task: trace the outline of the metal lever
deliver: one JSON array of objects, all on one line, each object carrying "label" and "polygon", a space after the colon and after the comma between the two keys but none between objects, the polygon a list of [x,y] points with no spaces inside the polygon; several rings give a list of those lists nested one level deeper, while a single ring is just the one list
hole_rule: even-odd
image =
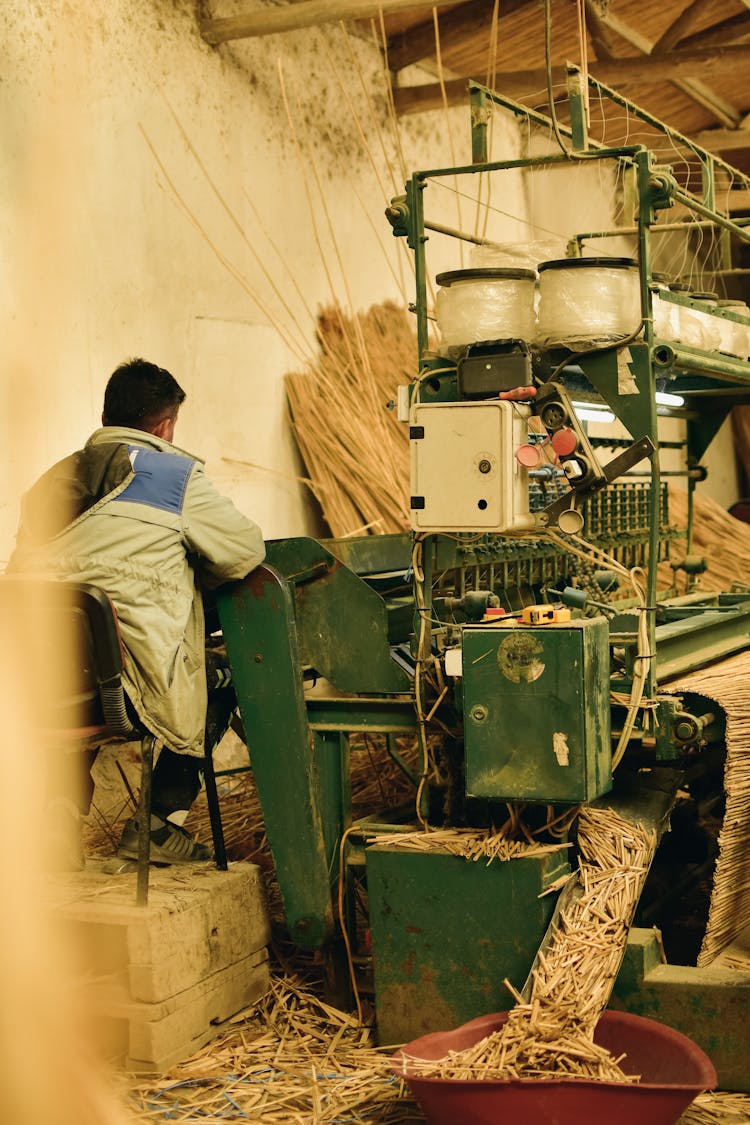
[{"label": "metal lever", "polygon": [[593,493],[609,484],[644,458],[651,456],[655,450],[654,444],[649,437],[644,437],[623,451],[601,468],[603,476],[590,484],[579,487],[559,498],[536,515],[537,526],[546,527],[553,523],[558,525],[561,514],[575,507]]}]

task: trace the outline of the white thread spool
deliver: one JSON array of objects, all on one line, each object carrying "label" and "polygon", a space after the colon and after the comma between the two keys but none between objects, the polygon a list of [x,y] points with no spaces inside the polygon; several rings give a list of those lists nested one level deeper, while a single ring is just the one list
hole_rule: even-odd
[{"label": "white thread spool", "polygon": [[692,294],[691,299],[699,305],[697,311],[701,324],[701,342],[700,346],[704,351],[720,350],[720,320],[709,311],[703,311],[717,308],[718,298],[716,293],[701,292]]},{"label": "white thread spool", "polygon": [[662,298],[662,293],[669,288],[667,275],[654,273],[650,284],[654,335],[657,339],[677,341],[679,332],[679,306]]},{"label": "white thread spool", "polygon": [[436,300],[436,313],[442,348],[466,346],[481,341],[508,339],[533,340],[535,335],[534,301],[536,274],[533,270],[487,267],[446,272],[438,275],[435,280],[440,287]]},{"label": "white thread spool", "polygon": [[639,276],[636,261],[625,258],[569,258],[540,263],[539,342],[544,345],[561,344],[588,344],[607,343],[635,332],[641,319]]},{"label": "white thread spool", "polygon": [[[750,326],[738,322],[727,318],[723,318],[720,322],[720,351],[746,360],[750,351]],[[744,300],[718,300],[717,307],[721,310],[746,318],[750,318],[750,310]]]}]

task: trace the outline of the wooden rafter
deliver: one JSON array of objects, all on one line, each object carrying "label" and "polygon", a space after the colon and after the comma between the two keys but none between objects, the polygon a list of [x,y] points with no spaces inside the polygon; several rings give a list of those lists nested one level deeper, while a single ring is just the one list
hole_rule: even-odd
[{"label": "wooden rafter", "polygon": [[[277,7],[262,7],[237,16],[205,20],[200,23],[201,34],[208,43],[215,45],[232,40],[286,32],[343,20],[362,19],[399,12],[440,6],[440,0],[301,0],[301,2]],[[444,2],[464,4],[467,0],[442,0]]]},{"label": "wooden rafter", "polygon": [[[747,66],[750,62],[750,45],[739,44],[712,51],[673,51],[666,57],[615,58],[607,60],[589,60],[589,69],[593,76],[608,85],[616,87],[637,84],[653,84],[657,82],[689,79],[698,74],[709,76],[723,74],[728,68]],[[522,97],[545,88],[546,70],[542,68],[499,72],[494,77],[496,88],[511,96]],[[440,85],[431,84],[424,86],[404,87],[394,91],[397,112],[406,113],[429,108],[439,108],[443,104]],[[463,98],[467,79],[476,76],[467,75],[445,84],[454,105]],[[566,82],[566,67],[552,67],[552,80],[555,85]]]},{"label": "wooden rafter", "polygon": [[[665,52],[672,49],[699,14],[698,9],[704,0],[694,0],[662,35],[654,45],[639,32],[610,13],[605,16],[600,15],[591,0],[586,0],[588,26],[599,26],[616,35],[648,57],[666,57]],[[675,86],[714,116],[723,125],[734,129],[739,123],[740,115],[736,108],[694,76],[673,80]],[[610,39],[608,59],[615,59]],[[601,56],[597,47],[597,56]]]},{"label": "wooden rafter", "polygon": [[[452,45],[469,41],[474,36],[488,32],[495,7],[495,0],[476,0],[466,8],[451,10],[440,15],[439,24],[441,45],[445,51]],[[388,38],[388,65],[391,70],[397,71],[421,61],[435,54],[435,37],[434,22],[431,17],[406,31]],[[531,0],[501,0],[499,11],[501,21],[511,14],[528,6]]]},{"label": "wooden rafter", "polygon": [[750,34],[750,12],[743,12],[713,25],[700,33],[682,39],[680,45],[682,49],[705,48],[726,45],[737,42]]},{"label": "wooden rafter", "polygon": [[683,11],[666,29],[652,47],[652,53],[656,55],[668,51],[684,38],[686,34],[693,26],[705,5],[705,0],[693,0]]},{"label": "wooden rafter", "polygon": [[750,127],[742,126],[736,129],[709,129],[693,134],[693,139],[700,145],[710,151],[724,153],[746,149],[750,149]]},{"label": "wooden rafter", "polygon": [[614,58],[616,54],[614,41],[611,30],[602,18],[599,7],[586,0],[586,21],[587,29],[595,50],[597,58],[601,60]]}]

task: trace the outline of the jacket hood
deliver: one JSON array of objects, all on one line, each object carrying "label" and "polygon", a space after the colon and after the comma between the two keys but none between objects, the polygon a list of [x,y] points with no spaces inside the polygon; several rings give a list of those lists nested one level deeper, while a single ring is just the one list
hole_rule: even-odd
[{"label": "jacket hood", "polygon": [[86,447],[57,463],[40,478],[24,498],[24,532],[33,540],[44,542],[61,532],[92,506],[123,483],[132,472],[127,446],[120,441],[105,443]]},{"label": "jacket hood", "polygon": [[98,429],[91,435],[86,444],[86,448],[112,443],[138,444],[161,451],[185,456],[204,465],[204,460],[196,455],[162,439],[150,433],[138,429],[118,426],[106,426]]}]

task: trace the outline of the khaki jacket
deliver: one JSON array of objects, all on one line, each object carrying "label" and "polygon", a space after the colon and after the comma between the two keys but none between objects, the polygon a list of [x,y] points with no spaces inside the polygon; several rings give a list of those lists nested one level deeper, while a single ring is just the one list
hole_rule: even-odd
[{"label": "khaki jacket", "polygon": [[166,746],[179,753],[202,755],[207,698],[205,674],[204,621],[201,589],[241,578],[265,559],[262,531],[214,488],[205,475],[202,462],[154,435],[119,427],[105,427],[94,432],[83,450],[53,467],[24,497],[16,549],[8,565],[8,573],[51,573],[60,578],[92,583],[104,589],[116,606],[125,654],[124,687],[140,719]]}]

